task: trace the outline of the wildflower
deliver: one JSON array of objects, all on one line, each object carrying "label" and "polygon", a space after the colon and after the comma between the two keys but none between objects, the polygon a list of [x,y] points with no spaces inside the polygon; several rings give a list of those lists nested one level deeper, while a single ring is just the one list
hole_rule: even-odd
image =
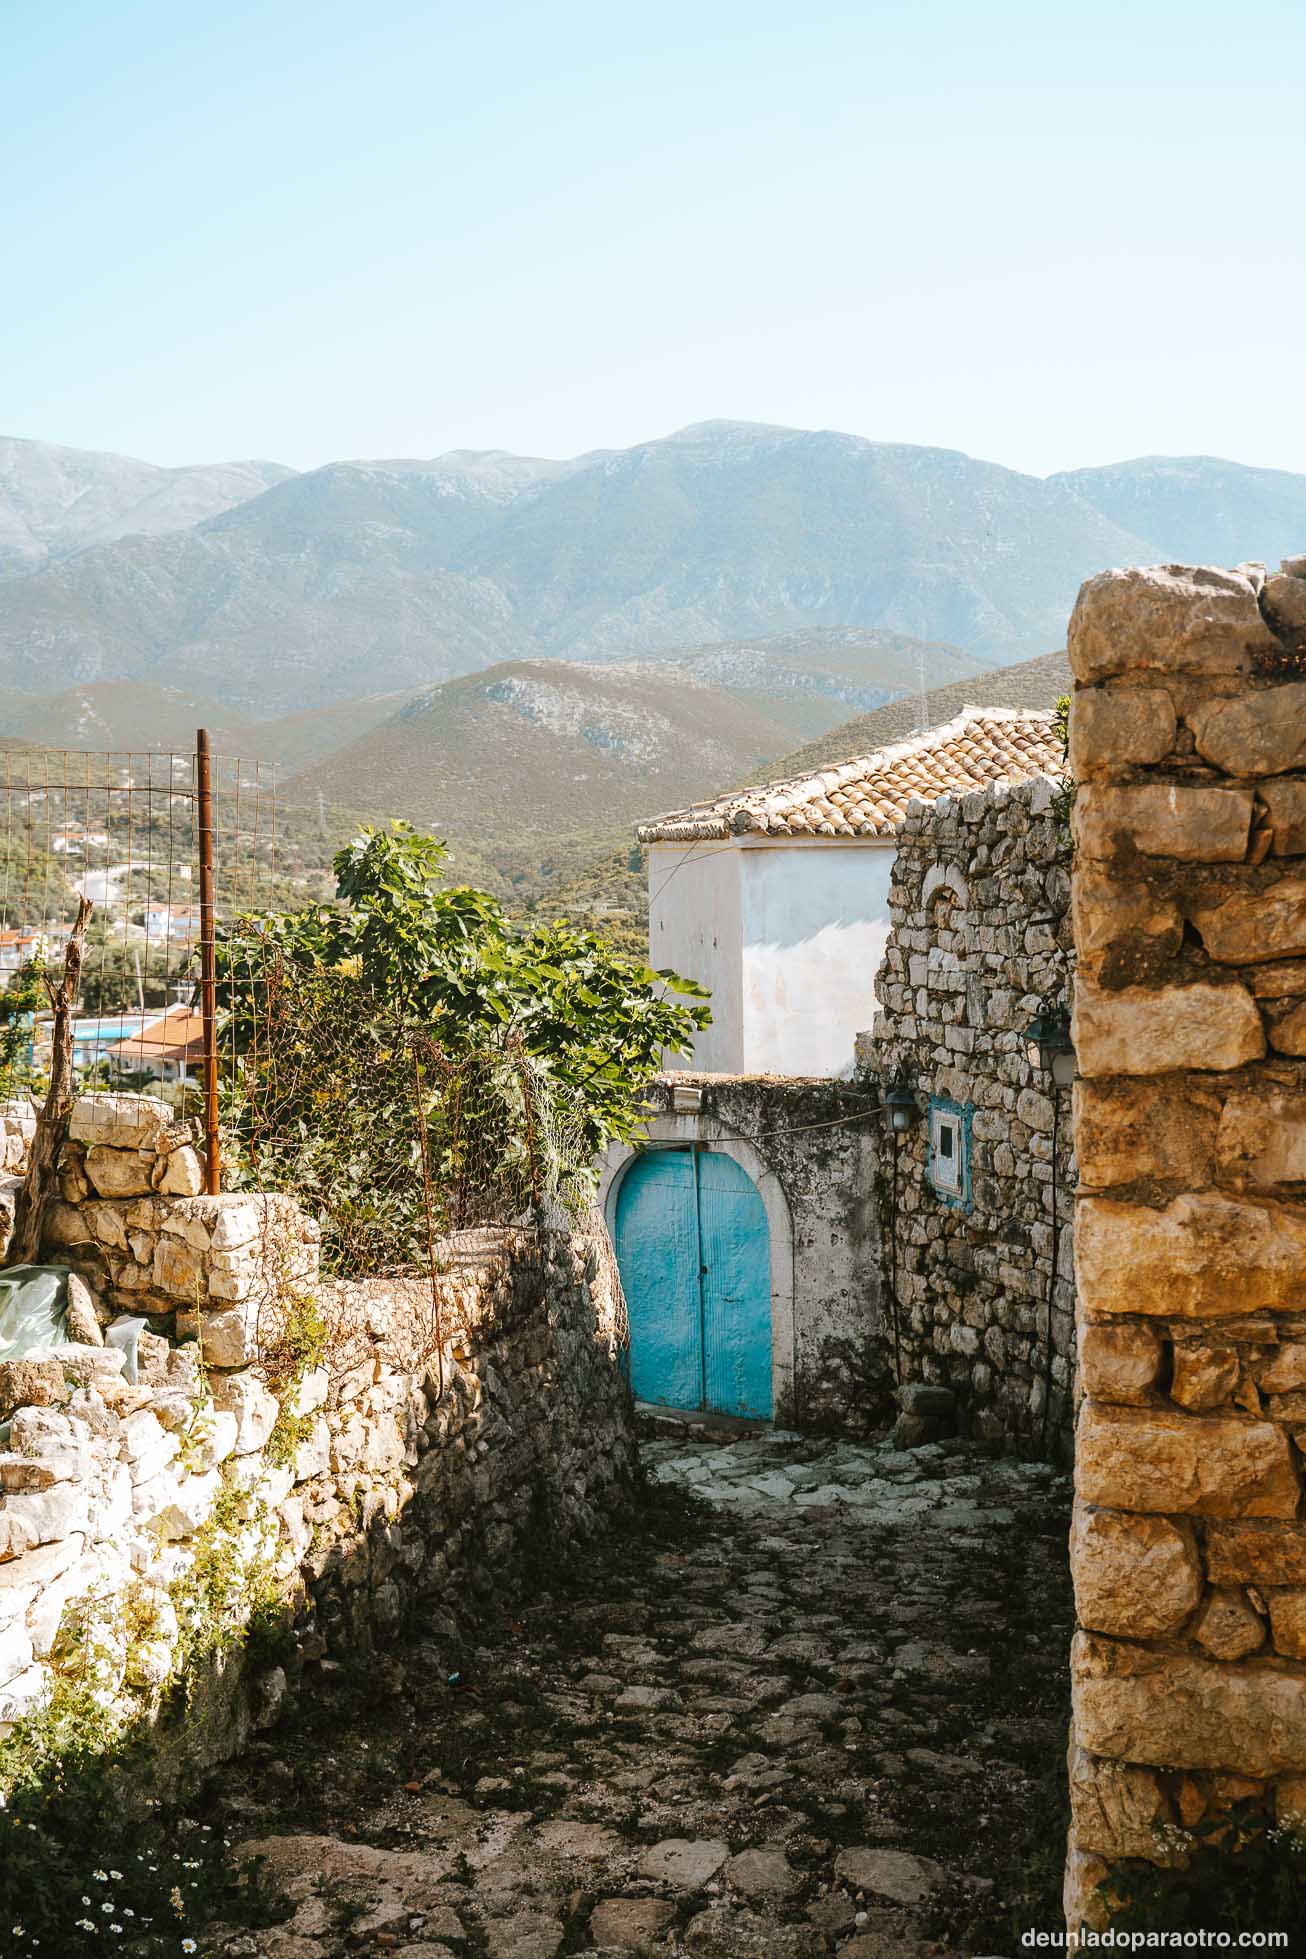
[{"label": "wildflower", "polygon": [[91,1898],[89,1896],[83,1895],[81,1901],[84,1906],[90,1906],[92,1902]]},{"label": "wildflower", "polygon": [[181,1949],[183,1953],[191,1954],[197,1952],[197,1945],[195,1940],[188,1938],[181,1940]]},{"label": "wildflower", "polygon": [[123,1928],[121,1924],[115,1922],[110,1924],[110,1932],[117,1934],[121,1934]]},{"label": "wildflower", "polygon": [[98,1869],[93,1872],[93,1876],[96,1881],[103,1882],[108,1882],[108,1873],[102,1869]]},{"label": "wildflower", "polygon": [[101,1906],[102,1913],[106,1915],[111,1915],[115,1909],[113,1901],[106,1901]]},{"label": "wildflower", "polygon": [[119,1871],[111,1869],[109,1872],[110,1879],[117,1881],[121,1880],[123,1874]]},{"label": "wildflower", "polygon": [[13,1937],[23,1937],[25,1928],[20,1924],[16,1924],[11,1928]]},{"label": "wildflower", "polygon": [[76,1921],[77,1928],[94,1934],[98,1929],[92,1920],[88,1918],[83,1918]]}]

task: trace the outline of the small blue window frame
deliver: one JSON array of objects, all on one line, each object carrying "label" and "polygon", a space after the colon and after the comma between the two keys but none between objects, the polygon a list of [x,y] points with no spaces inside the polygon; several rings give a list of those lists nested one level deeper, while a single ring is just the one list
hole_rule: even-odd
[{"label": "small blue window frame", "polygon": [[[945,1096],[930,1096],[928,1115],[927,1176],[936,1196],[944,1205],[969,1212],[973,1205],[971,1171],[973,1104],[957,1102]],[[959,1174],[955,1191],[949,1184],[940,1182],[936,1146],[938,1127],[936,1118],[940,1115],[955,1118],[955,1122],[949,1125],[957,1139],[959,1150]]]}]

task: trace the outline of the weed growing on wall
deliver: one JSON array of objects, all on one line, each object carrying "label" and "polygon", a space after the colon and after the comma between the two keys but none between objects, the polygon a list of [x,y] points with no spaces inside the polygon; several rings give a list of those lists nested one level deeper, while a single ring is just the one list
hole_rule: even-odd
[{"label": "weed growing on wall", "polygon": [[[159,1608],[138,1585],[123,1598],[82,1598],[67,1605],[51,1653],[56,1670],[46,1699],[0,1742],[0,1951],[41,1959],[106,1949],[168,1955],[197,1951],[191,1929],[219,1915],[240,1923],[265,1922],[267,1907],[246,1870],[231,1868],[229,1842],[198,1820],[166,1814],[158,1803],[135,1793],[148,1786],[153,1741],[145,1720],[159,1690],[132,1690],[135,1655],[160,1632]],[[201,1560],[190,1594],[188,1660],[230,1635],[231,1599],[221,1595],[220,1556]],[[235,1590],[248,1598],[246,1580]]]},{"label": "weed growing on wall", "polygon": [[1215,1934],[1299,1932],[1306,1889],[1306,1839],[1274,1824],[1264,1809],[1243,1801],[1219,1816],[1209,1817],[1184,1834],[1184,1844],[1192,1851],[1185,1867],[1164,1868],[1142,1860],[1124,1860],[1114,1865],[1098,1890],[1111,1913],[1110,1924],[1117,1931],[1178,1932],[1202,1930]]}]

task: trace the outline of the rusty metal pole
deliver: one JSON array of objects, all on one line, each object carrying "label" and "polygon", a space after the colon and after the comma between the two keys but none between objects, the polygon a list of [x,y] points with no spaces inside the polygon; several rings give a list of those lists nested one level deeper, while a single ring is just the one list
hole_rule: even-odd
[{"label": "rusty metal pole", "polygon": [[214,888],[214,835],[209,731],[200,728],[196,736],[197,829],[199,862],[200,941],[205,1152],[206,1156],[205,1188],[208,1195],[219,1195],[221,1187],[218,1124],[218,1066],[216,1028],[216,966]]}]

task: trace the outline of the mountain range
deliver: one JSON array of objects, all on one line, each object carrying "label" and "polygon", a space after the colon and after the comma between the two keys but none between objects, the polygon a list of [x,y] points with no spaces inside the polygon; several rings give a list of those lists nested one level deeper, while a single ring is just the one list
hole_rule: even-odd
[{"label": "mountain range", "polygon": [[873,707],[895,698],[919,659],[933,686],[987,671],[958,648],[914,642],[872,630],[831,630],[669,651],[660,657],[628,662],[523,661],[507,663],[439,684],[284,782],[287,801],[323,800],[364,814],[383,815],[397,810],[433,830],[499,845],[513,837],[551,851],[562,836],[610,832],[653,808],[697,795],[705,782],[729,782],[788,747],[796,731],[822,733],[846,719],[849,706]]},{"label": "mountain range", "polygon": [[1059,646],[1078,582],[1108,563],[1285,555],[1306,541],[1306,477],[1206,459],[1152,459],[1038,479],[948,450],[879,443],[840,433],[715,421],[646,443],[560,461],[458,451],[427,461],[338,462],[298,475],[261,462],[171,471],[19,441],[0,445],[0,531],[8,577],[0,588],[0,683],[32,694],[121,679],[213,698],[238,720],[265,720],[368,695],[414,691],[509,661],[548,659],[628,661],[668,649],[825,628],[868,627],[955,646],[994,666]]},{"label": "mountain range", "polygon": [[1207,458],[1148,458],[1039,479],[948,450],[875,443],[840,433],[714,421],[629,448],[557,460],[458,450],[430,460],[343,461],[301,473],[261,460],[171,469],[28,441],[0,441],[0,741],[93,749],[190,748],[195,726],[207,725],[219,750],[278,764],[285,799],[308,807],[323,850],[356,818],[405,815],[452,838],[458,870],[534,907],[566,900],[637,914],[639,878],[628,835],[636,819],[739,783],[800,773],[899,738],[974,701],[1049,706],[1065,688],[1064,623],[1080,580],[1109,563],[1272,559],[1306,549],[1306,477]]}]

